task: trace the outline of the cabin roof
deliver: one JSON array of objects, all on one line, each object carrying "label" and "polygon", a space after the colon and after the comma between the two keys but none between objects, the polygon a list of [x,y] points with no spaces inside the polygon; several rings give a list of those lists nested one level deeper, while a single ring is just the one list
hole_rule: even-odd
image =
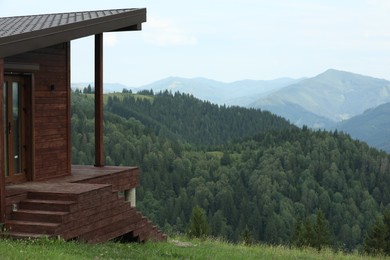
[{"label": "cabin roof", "polygon": [[37,15],[8,17],[0,18],[0,58],[1,58],[57,44],[88,36],[105,32],[122,31],[141,30],[141,24],[146,21],[146,8],[133,8],[131,9],[121,9],[92,11],[61,13]]}]

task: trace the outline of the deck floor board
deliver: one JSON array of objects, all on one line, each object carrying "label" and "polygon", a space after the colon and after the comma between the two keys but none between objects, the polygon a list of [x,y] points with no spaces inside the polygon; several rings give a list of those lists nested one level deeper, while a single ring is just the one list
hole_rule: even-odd
[{"label": "deck floor board", "polygon": [[[99,189],[105,186],[111,185],[110,181],[107,184],[107,180],[112,180],[114,183],[116,177],[121,174],[128,175],[130,184],[132,175],[137,175],[138,179],[138,168],[134,167],[122,167],[110,166],[102,167],[86,166],[74,165],[72,168],[72,174],[68,176],[55,178],[44,181],[27,182],[18,184],[10,184],[6,185],[6,197],[11,197],[26,193],[26,192],[31,191],[51,192],[69,194],[79,194]],[[102,179],[106,184],[95,183]]]}]

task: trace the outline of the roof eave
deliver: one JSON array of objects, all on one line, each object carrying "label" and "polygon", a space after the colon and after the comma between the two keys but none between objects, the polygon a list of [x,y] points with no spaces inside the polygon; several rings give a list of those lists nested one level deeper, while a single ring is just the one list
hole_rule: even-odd
[{"label": "roof eave", "polygon": [[0,58],[3,58],[30,51],[70,41],[84,37],[106,32],[123,31],[136,31],[141,30],[143,22],[146,22],[146,9],[142,8],[118,15],[96,19],[92,21],[86,21],[75,24],[61,26],[53,28],[27,33],[13,37],[7,37],[7,41],[3,43],[0,42]]}]

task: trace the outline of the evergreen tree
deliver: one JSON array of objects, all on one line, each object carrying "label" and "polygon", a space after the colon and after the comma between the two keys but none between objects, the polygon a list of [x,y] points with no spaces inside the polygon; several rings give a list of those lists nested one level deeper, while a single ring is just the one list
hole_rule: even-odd
[{"label": "evergreen tree", "polygon": [[317,211],[316,220],[314,223],[308,217],[303,223],[299,221],[296,227],[295,232],[293,239],[293,244],[299,247],[307,246],[315,248],[320,252],[324,246],[330,246],[330,231],[323,213],[321,209]]},{"label": "evergreen tree", "polygon": [[195,237],[200,238],[205,237],[210,234],[210,226],[207,220],[206,215],[204,209],[198,206],[195,206],[192,211],[192,212],[188,228],[187,233],[190,237]]},{"label": "evergreen tree", "polygon": [[390,255],[390,210],[386,210],[383,217],[378,217],[373,225],[365,237],[363,247],[366,252],[373,255],[378,255],[383,254]]},{"label": "evergreen tree", "polygon": [[95,92],[93,91],[91,86],[89,83],[88,87],[84,88],[83,93],[86,94],[91,94]]},{"label": "evergreen tree", "polygon": [[298,247],[302,247],[307,245],[306,238],[306,231],[305,226],[303,221],[299,220],[296,224],[295,226],[295,230],[293,235],[291,243],[296,246]]},{"label": "evergreen tree", "polygon": [[314,229],[314,234],[315,234],[313,246],[315,248],[319,251],[325,246],[329,246],[330,244],[330,231],[327,222],[323,213],[322,210],[318,210],[316,218],[316,222],[313,229]]},{"label": "evergreen tree", "polygon": [[390,255],[390,209],[385,211],[383,219],[384,224],[387,231],[386,233],[387,233],[385,237],[385,241],[386,241],[384,250],[387,255]]},{"label": "evergreen tree", "polygon": [[251,232],[248,228],[248,226],[246,226],[244,231],[242,235],[242,239],[244,244],[245,245],[249,246],[253,244],[253,236]]},{"label": "evergreen tree", "polygon": [[381,218],[377,218],[376,222],[367,234],[364,240],[364,242],[363,246],[365,251],[369,254],[375,255],[382,254],[384,253],[386,244],[386,238],[388,235],[388,231],[386,226]]},{"label": "evergreen tree", "polygon": [[307,218],[303,221],[298,221],[296,225],[294,234],[292,238],[292,242],[295,246],[300,247],[306,247],[308,246],[313,247],[315,238],[315,235],[313,225],[310,219],[311,218]]},{"label": "evergreen tree", "polygon": [[231,158],[228,152],[225,151],[223,154],[222,158],[221,156],[220,164],[224,166],[230,165],[231,163]]}]

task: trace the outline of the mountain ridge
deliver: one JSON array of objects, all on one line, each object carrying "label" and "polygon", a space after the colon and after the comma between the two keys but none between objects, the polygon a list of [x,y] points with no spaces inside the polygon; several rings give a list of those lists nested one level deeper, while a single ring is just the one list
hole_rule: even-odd
[{"label": "mountain ridge", "polygon": [[388,138],[390,131],[390,119],[387,117],[390,113],[390,102],[381,105],[377,107],[366,110],[363,114],[354,117],[348,120],[339,123],[336,127],[339,130],[346,132],[351,135],[351,137],[367,142],[369,145],[385,151],[390,153],[390,141]]},{"label": "mountain ridge", "polygon": [[[264,109],[271,111],[279,111],[279,115],[286,116],[286,112],[282,113],[280,111],[289,111],[291,108],[290,104],[298,105],[310,112],[319,116],[329,119],[335,123],[345,120],[362,113],[368,109],[390,101],[390,81],[385,80],[348,72],[330,69],[316,76],[278,90],[267,97],[259,100],[249,106]],[[325,127],[330,127],[326,124]]]},{"label": "mountain ridge", "polygon": [[260,96],[277,90],[290,84],[300,81],[302,79],[281,78],[273,80],[249,80],[251,79],[240,80],[228,83],[200,77],[193,78],[173,77],[168,77],[140,87],[133,89],[134,91],[147,90],[151,89],[155,92],[159,92],[167,90],[174,92],[179,92],[193,95],[202,100],[206,100],[219,105],[233,105],[244,106],[244,107],[252,101],[253,97]]}]

